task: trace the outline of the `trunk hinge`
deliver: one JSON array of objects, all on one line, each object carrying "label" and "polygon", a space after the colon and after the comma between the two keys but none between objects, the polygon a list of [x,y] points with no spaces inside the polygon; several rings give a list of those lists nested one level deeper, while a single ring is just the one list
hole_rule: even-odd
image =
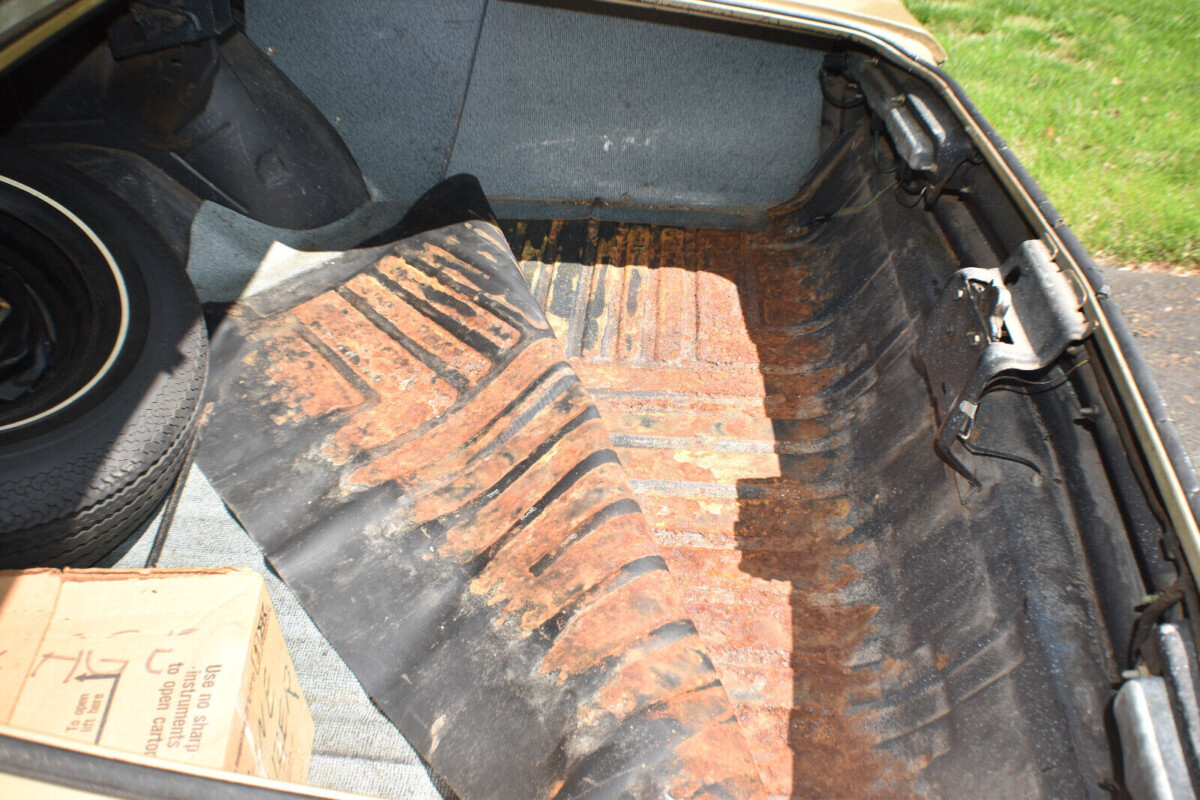
[{"label": "trunk hinge", "polygon": [[1000,268],[964,268],[953,275],[938,298],[927,326],[916,345],[916,359],[928,381],[938,414],[937,451],[975,487],[980,483],[954,453],[953,444],[969,437],[980,399],[991,382],[1003,372],[1040,370],[1054,363],[1070,343],[1083,339],[1091,329],[1081,309],[1083,302],[1074,283],[1052,262],[1047,246],[1038,240],[1025,241]]}]

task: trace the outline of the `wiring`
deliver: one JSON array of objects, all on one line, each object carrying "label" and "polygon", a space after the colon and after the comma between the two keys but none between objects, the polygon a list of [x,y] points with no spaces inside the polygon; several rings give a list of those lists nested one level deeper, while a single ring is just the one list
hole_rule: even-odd
[{"label": "wiring", "polygon": [[818,225],[824,225],[843,214],[855,213],[864,210],[872,205],[886,192],[896,185],[896,180],[881,189],[865,203],[857,206],[848,206],[849,199],[838,209],[830,213],[818,215],[802,223],[797,227],[808,230],[805,235],[810,235],[816,230]]},{"label": "wiring", "polygon": [[[1089,362],[1087,358],[1074,365],[1061,376],[1047,381],[1035,381],[1015,375],[1003,375],[996,378],[983,393],[986,394],[992,391],[1011,391],[1023,394],[1036,394],[1052,390],[1064,384],[1075,371]],[[1021,386],[1010,386],[1003,383],[1011,381]]]},{"label": "wiring", "polygon": [[894,158],[890,168],[884,169],[880,163],[879,154],[879,150],[880,132],[876,129],[873,133],[874,137],[873,152],[873,159],[876,167],[882,174],[892,174],[896,172],[898,168],[898,161]]},{"label": "wiring", "polygon": [[1127,658],[1130,663],[1135,663],[1140,652],[1153,633],[1154,629],[1167,610],[1184,599],[1187,579],[1185,575],[1180,575],[1170,586],[1154,595],[1142,609],[1136,622],[1131,637]]},{"label": "wiring", "polygon": [[[929,184],[923,185],[919,193],[914,194],[903,187],[898,180],[893,185],[897,186],[896,195],[896,199],[899,204],[906,208],[915,208],[921,201],[924,196]],[[902,193],[917,198],[911,203],[905,202],[900,196]]]},{"label": "wiring", "polygon": [[[859,107],[865,103],[865,96],[860,92],[853,99],[849,101],[842,100],[833,96],[826,83],[827,73],[823,67],[818,73],[818,81],[822,94],[829,103],[835,107],[841,109],[849,109]],[[848,80],[848,86],[853,89],[859,89],[858,84]]]},{"label": "wiring", "polygon": [[[1088,363],[1087,358],[1074,365],[1062,375],[1054,379],[1042,381],[1033,380],[1015,375],[1005,375],[998,378],[984,390],[983,395],[996,390],[1014,391],[1023,394],[1035,394],[1051,390],[1064,384],[1076,370]],[[1000,459],[1024,465],[1039,475],[1043,475],[1042,469],[1033,461],[1025,457],[988,448],[973,444],[968,439],[969,433],[958,438],[965,449],[974,455]],[[1003,381],[1012,381],[1020,386],[1007,386],[1002,384]]]},{"label": "wiring", "polygon": [[[829,221],[844,213],[853,213],[864,210],[873,204],[886,192],[898,184],[898,181],[893,181],[892,183],[882,188],[869,200],[865,203],[860,205],[851,207],[844,205],[836,211],[831,214],[824,216],[824,221]],[[822,219],[822,216],[816,219]]]},{"label": "wiring", "polygon": [[1031,460],[1022,456],[1003,452],[971,444],[966,438],[959,438],[966,450],[974,455],[995,458],[1020,464],[1025,466],[1032,470],[1040,476],[1044,475],[1041,468]]}]

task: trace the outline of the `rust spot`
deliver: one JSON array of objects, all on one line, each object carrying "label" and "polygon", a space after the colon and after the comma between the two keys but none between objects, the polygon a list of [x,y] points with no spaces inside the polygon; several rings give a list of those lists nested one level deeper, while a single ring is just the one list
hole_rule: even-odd
[{"label": "rust spot", "polygon": [[378,270],[386,277],[407,288],[415,295],[429,304],[446,318],[483,337],[497,346],[511,345],[517,341],[518,333],[513,327],[472,301],[472,296],[463,290],[462,286],[433,277],[407,260],[412,257],[385,256],[378,265]]},{"label": "rust spot", "polygon": [[546,315],[552,331],[565,348],[569,345],[568,334],[572,318],[576,311],[575,307],[580,291],[579,282],[583,276],[579,268],[573,265],[570,268],[558,271],[554,281],[550,284],[546,307]]},{"label": "rust spot", "polygon": [[[757,242],[749,263],[754,272],[755,283],[761,289],[760,310],[763,325],[769,327],[788,327],[811,317],[815,309],[813,292],[806,287],[808,276],[796,268],[796,258],[794,253],[784,251],[767,243]],[[773,291],[772,287],[781,287]]]},{"label": "rust spot", "polygon": [[[589,421],[580,416],[588,413],[587,397],[583,392],[573,392],[562,397],[555,403],[539,409],[532,419],[515,435],[483,450],[464,464],[461,472],[435,490],[419,497],[413,505],[413,518],[419,522],[436,518],[443,514],[446,507],[468,502],[488,491],[494,492],[492,499],[507,491],[511,484],[500,490],[494,489],[515,466],[527,462],[546,443],[547,439],[576,419],[590,432],[603,432],[599,419]],[[537,459],[543,465],[537,469],[526,468],[516,481],[521,489],[530,488],[529,482],[556,481],[561,475],[550,474],[546,464],[555,465],[556,458],[569,467],[591,452],[595,444],[584,437],[574,437],[569,435],[554,444],[547,460]],[[448,537],[448,552],[459,551],[470,553],[478,536],[491,535],[499,536],[503,530],[485,532],[463,533],[472,540],[458,542],[455,536]],[[509,505],[504,502],[488,513],[499,514]],[[526,503],[537,502],[539,494],[523,498]],[[551,487],[543,486],[543,492]],[[522,497],[515,493],[509,496]]]},{"label": "rust spot", "polygon": [[[621,317],[619,305],[624,300],[622,288],[625,280],[625,270],[616,266],[604,266],[596,271],[595,286],[589,303],[587,323],[592,329],[583,331],[582,354],[591,359],[615,360],[618,334]],[[612,248],[613,252],[604,255],[609,258],[615,257],[615,252],[620,245],[619,240]]]},{"label": "rust spot", "polygon": [[618,399],[610,397],[596,400],[596,404],[610,430],[618,430],[625,434],[659,437],[669,441],[680,441],[698,445],[720,446],[721,442],[729,439],[762,443],[762,450],[770,449],[776,452],[805,452],[819,447],[820,440],[829,435],[829,429],[816,420],[795,426],[788,436],[783,437],[772,420],[760,417],[696,412],[686,415],[648,411],[642,412],[626,411]]},{"label": "rust spot", "polygon": [[656,570],[639,576],[607,593],[572,618],[557,638],[542,664],[542,671],[548,673],[560,672],[563,677],[585,671],[597,663],[617,655],[622,651],[648,638],[657,630],[686,618],[674,581],[666,570]]},{"label": "rust spot", "polygon": [[335,464],[345,463],[353,453],[381,445],[438,415],[454,402],[457,392],[442,378],[404,349],[384,332],[369,322],[344,298],[333,292],[327,292],[296,308],[294,314],[314,335],[328,347],[381,398],[380,402],[355,414],[350,422],[338,430],[327,454]]},{"label": "rust spot", "polygon": [[473,384],[486,374],[491,365],[488,359],[462,342],[428,317],[419,313],[410,305],[389,291],[372,276],[361,275],[348,282],[347,287],[363,298],[382,316],[397,327],[399,331],[445,364],[447,368],[464,377],[469,384]]},{"label": "rust spot", "polygon": [[[736,719],[731,716],[725,725],[707,727],[698,735],[688,740],[676,751],[682,766],[676,770],[670,796],[714,800],[722,800],[727,797],[763,798],[766,794],[760,784],[749,777],[757,766],[748,754],[742,757],[744,734]],[[690,715],[701,715],[713,712],[719,699],[717,689],[712,689],[688,698],[703,701],[684,708],[671,710],[685,719]]]},{"label": "rust spot", "polygon": [[[487,505],[448,530],[442,554],[448,556],[471,557],[488,548],[503,534],[534,508],[539,498],[543,497],[576,465],[582,462],[596,450],[596,436],[603,436],[602,423],[596,418],[585,422],[553,446],[545,456],[530,464],[521,476],[495,495],[489,493]],[[496,484],[472,481],[453,484],[449,492],[439,494],[437,500],[444,502],[449,494],[457,504]],[[502,465],[508,465],[507,456],[489,460]],[[471,472],[489,472],[481,465]],[[426,511],[423,502],[417,513]],[[528,456],[513,463],[524,462]]]},{"label": "rust spot", "polygon": [[673,536],[697,547],[727,547],[733,549],[751,550],[769,546],[793,546],[807,537],[831,529],[839,539],[852,530],[845,522],[850,504],[842,497],[816,499],[778,494],[764,498],[717,498],[662,495],[648,495],[641,501],[661,542],[668,546],[673,545]]},{"label": "rust spot", "polygon": [[[499,264],[498,260],[490,260],[486,267],[471,264],[446,249],[461,242],[448,240],[444,248],[428,242],[421,247],[419,259],[433,268],[437,279],[445,288],[455,284],[467,289],[471,304],[479,308],[492,307],[502,307],[512,314],[523,317],[523,322],[527,327],[544,330],[546,326],[542,320],[529,319],[518,306],[510,303],[505,293],[489,292],[486,286],[488,276],[492,271],[492,265]],[[467,223],[473,234],[497,247],[508,248],[501,238],[493,239],[495,229],[491,226]],[[467,250],[473,258],[478,258],[482,252],[468,243]],[[512,263],[506,259],[505,267]],[[495,315],[495,310],[487,312]]]},{"label": "rust spot", "polygon": [[[357,485],[373,486],[392,481],[411,487],[437,485],[436,475],[459,473],[505,429],[499,424],[492,424],[503,409],[547,371],[558,351],[552,339],[540,339],[534,341],[517,356],[509,366],[492,380],[462,408],[455,411],[455,425],[435,427],[416,439],[390,448],[379,448],[374,460],[352,473],[347,482]],[[518,405],[509,416],[518,416],[526,406]],[[535,392],[529,398],[528,403],[536,402],[541,395]]]},{"label": "rust spot", "polygon": [[[364,398],[320,355],[296,333],[285,333],[267,343],[263,352],[268,362],[265,371],[273,387],[271,400],[282,405],[285,409],[272,417],[277,425],[322,416],[333,412],[358,406]],[[246,366],[259,369],[255,352],[247,355]]]},{"label": "rust spot", "polygon": [[611,668],[609,681],[590,703],[581,707],[580,722],[589,736],[601,733],[615,721],[623,720],[648,707],[650,716],[691,729],[701,720],[720,719],[719,725],[706,724],[702,731],[677,748],[669,796],[679,798],[763,798],[762,785],[752,778],[758,770],[745,746],[743,731],[735,716],[727,711],[727,701],[720,687],[701,682],[705,664],[703,655],[689,641],[677,641],[660,647],[635,646],[627,650]]},{"label": "rust spot", "polygon": [[[491,604],[503,604],[506,615],[520,615],[523,629],[533,629],[545,623],[577,598],[617,572],[621,567],[640,558],[657,555],[658,551],[648,533],[644,517],[633,508],[620,506],[621,501],[632,497],[618,490],[625,481],[618,464],[608,463],[591,472],[550,505],[528,525],[521,536],[513,539],[472,583],[472,591],[488,596]],[[607,510],[600,521],[592,515],[592,523],[580,532],[578,516],[581,509]],[[576,542],[584,539],[587,547],[570,547]],[[569,539],[564,539],[563,531],[575,531]]]},{"label": "rust spot", "polygon": [[693,641],[682,640],[652,648],[639,646],[628,649],[610,669],[611,677],[604,687],[583,710],[580,717],[585,725],[599,725],[607,715],[621,721],[646,705],[648,701],[661,702],[672,696],[696,691],[706,687],[704,671],[704,654],[695,649]]},{"label": "rust spot", "polygon": [[750,364],[757,375],[757,351],[747,323],[741,312],[741,294],[734,266],[724,263],[719,271],[701,271],[696,274],[697,293],[698,339],[696,346],[698,360],[713,364]]},{"label": "rust spot", "polygon": [[697,313],[695,304],[690,301],[695,293],[693,286],[696,276],[682,261],[683,231],[669,229],[662,232],[663,248],[675,256],[664,261],[657,270],[656,327],[659,334],[656,338],[655,359],[663,363],[677,363],[694,359]]}]

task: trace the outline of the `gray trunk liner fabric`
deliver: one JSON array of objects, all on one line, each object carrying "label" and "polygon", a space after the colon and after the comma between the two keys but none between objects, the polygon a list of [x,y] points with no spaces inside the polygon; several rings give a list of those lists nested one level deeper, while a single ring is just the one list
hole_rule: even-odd
[{"label": "gray trunk liner fabric", "polygon": [[658,207],[717,208],[769,206],[786,200],[818,156],[813,120],[819,118],[821,97],[815,80],[820,61],[819,53],[785,44],[739,37],[725,32],[667,24],[663,19],[628,18],[511,2],[489,2],[462,117],[449,162],[449,173],[468,172],[477,175],[492,198],[546,198],[587,203],[598,197],[607,202]]},{"label": "gray trunk liner fabric", "polygon": [[822,55],[795,38],[670,13],[629,9],[598,2],[531,3],[506,0],[348,0],[261,0],[247,4],[247,33],[335,124],[366,174],[387,196],[410,203],[438,180],[460,171],[478,175],[489,198],[672,208],[763,209],[786,199],[817,158],[821,98],[816,76]]},{"label": "gray trunk liner fabric", "polygon": [[294,278],[298,273],[317,267],[323,260],[322,251],[338,251],[354,247],[360,242],[386,229],[401,217],[408,204],[384,199],[376,194],[375,198],[348,216],[321,228],[309,230],[289,230],[260,223],[217,203],[204,201],[192,223],[187,270],[202,303],[226,303],[265,290]]}]

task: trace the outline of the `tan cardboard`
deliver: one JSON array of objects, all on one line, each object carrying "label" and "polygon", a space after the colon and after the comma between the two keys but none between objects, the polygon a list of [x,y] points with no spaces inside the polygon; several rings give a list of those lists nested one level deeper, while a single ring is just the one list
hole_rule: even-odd
[{"label": "tan cardboard", "polygon": [[151,757],[293,782],[306,781],[314,727],[261,577],[245,569],[213,570],[34,570],[18,573],[0,571],[0,723]]}]

